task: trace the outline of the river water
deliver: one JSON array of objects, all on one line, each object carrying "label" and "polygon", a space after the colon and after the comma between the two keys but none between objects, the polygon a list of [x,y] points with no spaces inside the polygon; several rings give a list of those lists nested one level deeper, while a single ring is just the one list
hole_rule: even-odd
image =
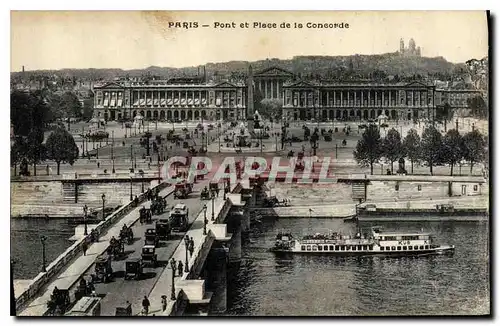
[{"label": "river water", "polygon": [[263,219],[262,224],[253,228],[242,249],[242,262],[239,270],[228,283],[228,315],[273,316],[307,315],[311,316],[330,315],[340,316],[393,315],[449,315],[489,313],[489,222],[364,222],[360,224],[361,228],[379,225],[387,230],[402,231],[420,231],[422,227],[427,232],[433,232],[436,243],[456,245],[455,255],[411,258],[385,258],[379,257],[349,258],[297,255],[287,258],[279,258],[267,250],[273,245],[276,233],[281,230],[290,231],[296,236],[331,230],[354,234],[356,225],[333,219],[298,218],[294,219]]},{"label": "river water", "polygon": [[15,259],[14,272],[14,279],[31,279],[37,276],[42,267],[42,247],[40,238],[43,234],[47,239],[45,243],[46,251],[46,262],[47,266],[53,261],[70,246],[75,242],[67,240],[74,235],[74,230],[75,226],[70,226],[65,219],[52,219],[48,220],[42,219],[25,219],[11,218],[11,231],[10,235],[11,243],[11,258]]}]

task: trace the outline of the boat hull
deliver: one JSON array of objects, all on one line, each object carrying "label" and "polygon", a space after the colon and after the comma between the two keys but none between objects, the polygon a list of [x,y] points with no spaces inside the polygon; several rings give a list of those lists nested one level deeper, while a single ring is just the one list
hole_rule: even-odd
[{"label": "boat hull", "polygon": [[452,255],[455,250],[454,246],[442,246],[440,247],[426,250],[410,251],[341,251],[295,251],[278,248],[273,248],[269,250],[277,255],[288,255],[292,254],[309,255],[314,255],[331,256],[342,257],[361,256],[359,257],[368,256],[400,257],[417,256],[442,255]]}]

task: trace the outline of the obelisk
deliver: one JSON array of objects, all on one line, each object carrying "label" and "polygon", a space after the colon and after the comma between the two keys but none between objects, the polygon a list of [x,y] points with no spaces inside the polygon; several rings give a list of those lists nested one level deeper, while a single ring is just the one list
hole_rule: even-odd
[{"label": "obelisk", "polygon": [[247,124],[247,128],[250,133],[254,131],[254,106],[253,85],[253,76],[252,67],[253,66],[249,65],[248,73],[247,88],[247,108],[246,112]]}]

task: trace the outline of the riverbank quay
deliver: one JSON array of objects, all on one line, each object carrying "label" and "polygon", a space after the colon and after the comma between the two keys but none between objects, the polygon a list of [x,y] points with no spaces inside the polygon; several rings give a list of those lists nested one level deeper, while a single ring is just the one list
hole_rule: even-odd
[{"label": "riverbank quay", "polygon": [[[392,219],[399,218],[407,220],[413,220],[426,219],[430,212],[439,213],[435,205],[452,205],[457,214],[453,215],[443,215],[443,218],[452,219],[455,217],[460,220],[464,219],[458,215],[475,215],[470,212],[484,212],[484,214],[477,214],[483,219],[488,218],[489,200],[488,196],[472,197],[447,199],[394,201],[395,200],[368,202],[361,204],[341,204],[319,205],[307,205],[283,207],[263,208],[258,208],[253,210],[255,214],[262,216],[274,216],[280,218],[337,218],[342,219],[355,217],[360,208],[380,210],[385,210],[387,217]],[[459,214],[462,210],[465,214]],[[401,216],[403,215],[412,215],[410,216]],[[468,219],[474,219],[469,216]]]}]

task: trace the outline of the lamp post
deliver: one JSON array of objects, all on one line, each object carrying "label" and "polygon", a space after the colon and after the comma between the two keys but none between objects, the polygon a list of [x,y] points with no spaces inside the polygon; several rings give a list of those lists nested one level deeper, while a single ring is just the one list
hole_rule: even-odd
[{"label": "lamp post", "polygon": [[140,172],[141,178],[141,192],[144,193],[144,172],[142,171]]},{"label": "lamp post", "polygon": [[83,209],[84,213],[84,234],[85,236],[88,235],[87,224],[87,217],[88,209],[87,205],[84,205]]},{"label": "lamp post", "polygon": [[214,211],[214,203],[215,197],[213,193],[212,194],[211,198],[212,204],[212,209],[211,220],[213,221],[215,220]]},{"label": "lamp post", "polygon": [[206,213],[207,207],[205,203],[203,207],[204,215],[204,220],[203,235],[207,235],[207,231],[206,226],[208,222],[206,217]]},{"label": "lamp post", "polygon": [[115,169],[114,154],[114,130],[112,130],[112,142],[111,151],[112,167],[112,171],[113,175],[115,173]]},{"label": "lamp post", "polygon": [[42,246],[42,272],[46,272],[46,261],[45,246],[45,242],[47,239],[43,234],[40,238],[40,239]]},{"label": "lamp post", "polygon": [[105,194],[102,194],[101,199],[102,197],[102,211],[103,221],[105,218],[105,211],[104,213],[105,205],[105,196],[106,198]]},{"label": "lamp post", "polygon": [[133,199],[132,183],[133,180],[131,176],[130,179],[130,201],[134,200]]},{"label": "lamp post", "polygon": [[172,271],[172,281],[171,296],[171,300],[175,301],[176,300],[175,291],[175,276],[176,266],[176,262],[174,258],[172,258],[170,262],[170,264]]},{"label": "lamp post", "polygon": [[185,253],[185,267],[184,271],[187,273],[189,272],[188,261],[188,249],[190,240],[188,235],[185,235],[184,241],[186,250]]}]

